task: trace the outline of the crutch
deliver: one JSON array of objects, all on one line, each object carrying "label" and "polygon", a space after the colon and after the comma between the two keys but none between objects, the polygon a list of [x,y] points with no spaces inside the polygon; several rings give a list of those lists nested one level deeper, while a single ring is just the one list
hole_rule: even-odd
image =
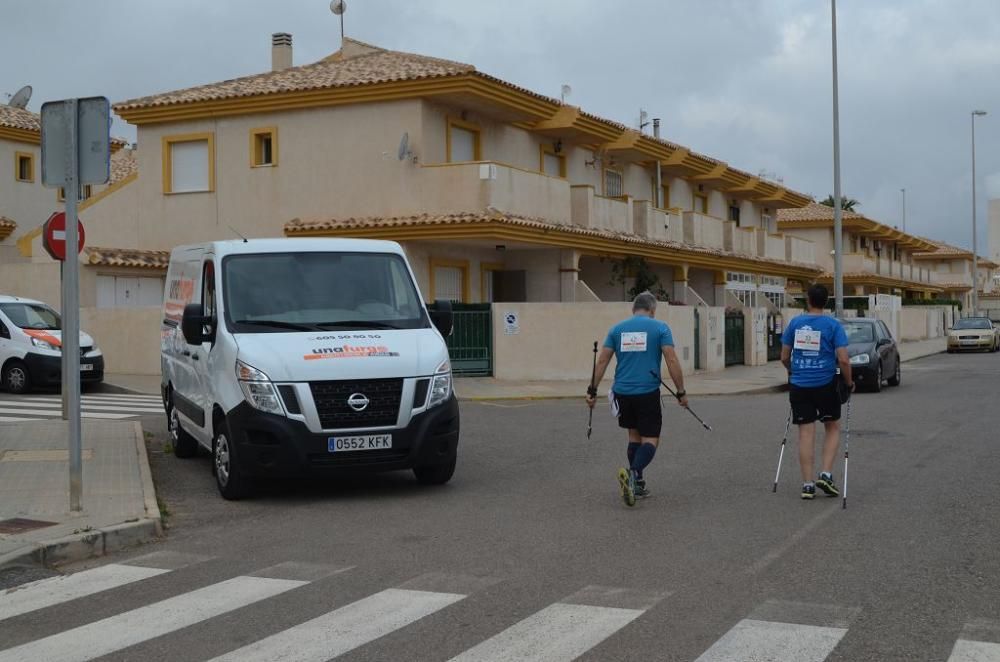
[{"label": "crutch", "polygon": [[[595,381],[596,377],[596,365],[598,350],[598,342],[595,340],[593,347],[593,361],[592,376],[588,393],[589,396],[596,398],[597,392]],[[592,431],[593,407],[591,407],[589,414],[587,435],[588,441],[591,437]]]},{"label": "crutch", "polygon": [[844,479],[842,505],[842,509],[846,509],[847,505],[848,470],[848,465],[850,430],[851,400],[848,400],[847,409],[845,431],[844,473]]},{"label": "crutch", "polygon": [[772,492],[776,493],[782,465],[783,456],[786,445],[789,430],[792,417],[792,411],[790,408],[786,422],[783,439],[781,443],[776,473]]}]

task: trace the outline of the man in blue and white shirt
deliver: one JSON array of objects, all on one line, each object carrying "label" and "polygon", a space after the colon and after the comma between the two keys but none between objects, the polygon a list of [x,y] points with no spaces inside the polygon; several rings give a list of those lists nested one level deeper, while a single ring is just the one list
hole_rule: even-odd
[{"label": "man in blue and white shirt", "polygon": [[[682,370],[675,352],[672,333],[668,325],[655,319],[657,300],[651,293],[646,292],[638,295],[633,303],[633,317],[614,326],[607,335],[603,348],[598,357],[593,384],[600,384],[613,355],[617,359],[612,398],[618,412],[619,426],[628,430],[627,456],[630,466],[619,470],[618,477],[623,499],[628,506],[634,506],[636,497],[648,496],[643,471],[651,462],[658,446],[662,425],[662,410],[660,395],[661,356],[666,360],[668,371],[677,388],[677,396],[681,406],[687,406]],[[588,389],[587,404],[592,408],[596,401],[596,386]]]},{"label": "man in blue and white shirt", "polygon": [[[839,444],[841,408],[837,371],[838,365],[846,387],[853,391],[853,385],[846,332],[839,321],[823,313],[829,298],[828,290],[822,285],[811,286],[807,293],[808,313],[793,318],[783,333],[781,360],[790,373],[790,399],[793,421],[799,427],[799,448],[800,466],[804,483],[801,495],[802,499],[813,499],[817,485],[829,496],[834,497],[840,494],[834,483],[832,471]],[[812,478],[817,420],[823,422],[826,430],[822,456],[822,469],[815,483]]]}]

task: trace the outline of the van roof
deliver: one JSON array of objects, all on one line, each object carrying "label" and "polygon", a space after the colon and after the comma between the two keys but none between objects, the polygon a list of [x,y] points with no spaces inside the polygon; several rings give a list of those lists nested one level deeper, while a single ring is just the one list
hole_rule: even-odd
[{"label": "van roof", "polygon": [[213,252],[218,256],[237,254],[302,252],[353,252],[392,253],[404,256],[403,248],[396,242],[380,240],[339,238],[279,238],[217,241],[174,247],[173,255],[199,248]]},{"label": "van roof", "polygon": [[0,303],[8,303],[15,302],[22,303],[35,304],[48,305],[41,301],[9,295],[4,295],[0,294]]}]

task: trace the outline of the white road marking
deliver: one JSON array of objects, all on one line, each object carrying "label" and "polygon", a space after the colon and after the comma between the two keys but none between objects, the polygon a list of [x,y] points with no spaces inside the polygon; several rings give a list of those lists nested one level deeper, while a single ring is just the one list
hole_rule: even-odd
[{"label": "white road marking", "polygon": [[698,662],[742,662],[755,661],[782,662],[823,662],[847,632],[846,628],[826,627],[745,619],[738,623],[695,661]]},{"label": "white road marking", "polygon": [[511,660],[522,662],[568,662],[577,658],[640,616],[645,610],[556,603],[519,622],[502,632],[452,659],[452,662],[505,662]]},{"label": "white road marking", "polygon": [[950,657],[948,658],[948,662],[1000,662],[1000,643],[992,643],[960,639],[957,640]]},{"label": "white road marking", "polygon": [[[138,405],[120,405],[88,402],[84,401],[80,404],[83,410],[92,410],[126,412],[155,413],[163,413],[163,407],[157,407]],[[5,400],[0,402],[6,405],[36,409],[40,410],[44,412],[47,410],[61,410],[62,404],[58,403],[40,402],[20,400]]]},{"label": "white road marking", "polygon": [[38,420],[34,418],[28,418],[8,416],[0,416],[0,422],[24,422]]},{"label": "white road marking", "polygon": [[0,593],[0,621],[22,614],[97,593],[169,572],[162,569],[114,564],[110,564],[70,575],[49,578],[25,584]]},{"label": "white road marking", "polygon": [[307,582],[244,576],[231,579],[143,607],[72,629],[0,652],[0,662],[22,662],[26,660],[57,660],[61,662],[84,662],[169,633],[274,596],[306,584]]},{"label": "white road marking", "polygon": [[[50,418],[55,418],[61,415],[60,410],[50,411],[42,411],[22,408],[0,407],[0,414],[29,415],[33,415],[37,416],[51,414]],[[92,412],[85,411],[81,413],[82,418],[117,420],[132,418],[137,414],[106,413]]]},{"label": "white road marking", "polygon": [[375,640],[463,599],[465,595],[400,589],[388,589],[214,659],[212,662],[324,662]]}]

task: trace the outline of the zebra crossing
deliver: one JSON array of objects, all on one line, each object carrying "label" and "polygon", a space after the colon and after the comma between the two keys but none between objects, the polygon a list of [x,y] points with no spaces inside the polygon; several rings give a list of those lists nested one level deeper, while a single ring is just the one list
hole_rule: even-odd
[{"label": "zebra crossing", "polygon": [[[83,394],[81,398],[81,416],[85,419],[126,420],[152,414],[163,414],[163,406],[160,397],[155,395],[121,394]],[[61,418],[62,402],[60,394],[15,396],[0,393],[0,423],[22,422]]]},{"label": "zebra crossing", "polygon": [[[48,661],[85,662],[170,634],[183,637],[182,630],[243,609],[253,609],[269,601],[354,569],[290,562],[248,574],[213,579],[206,583],[119,613],[16,645],[0,644],[0,662]],[[481,589],[503,581],[496,578],[422,575],[402,584],[382,588],[374,593],[211,658],[210,662],[326,662],[448,610],[461,610],[462,602]],[[628,627],[670,595],[610,587],[588,586],[519,620],[454,657],[449,662],[571,662]],[[209,559],[171,552],[156,552],[121,563],[112,563],[66,576],[43,579],[0,592],[0,631],[14,632],[20,619],[33,618],[44,621],[47,609],[131,587],[136,587]],[[749,617],[738,622],[698,657],[695,662],[823,662],[849,632],[851,616],[825,626]],[[952,649],[948,662],[1000,662],[1000,626],[987,620],[968,623]],[[455,611],[439,621],[443,628],[460,621],[461,615]],[[755,610],[755,614],[771,615],[782,612],[777,608]],[[662,610],[649,618],[661,618]]]}]

